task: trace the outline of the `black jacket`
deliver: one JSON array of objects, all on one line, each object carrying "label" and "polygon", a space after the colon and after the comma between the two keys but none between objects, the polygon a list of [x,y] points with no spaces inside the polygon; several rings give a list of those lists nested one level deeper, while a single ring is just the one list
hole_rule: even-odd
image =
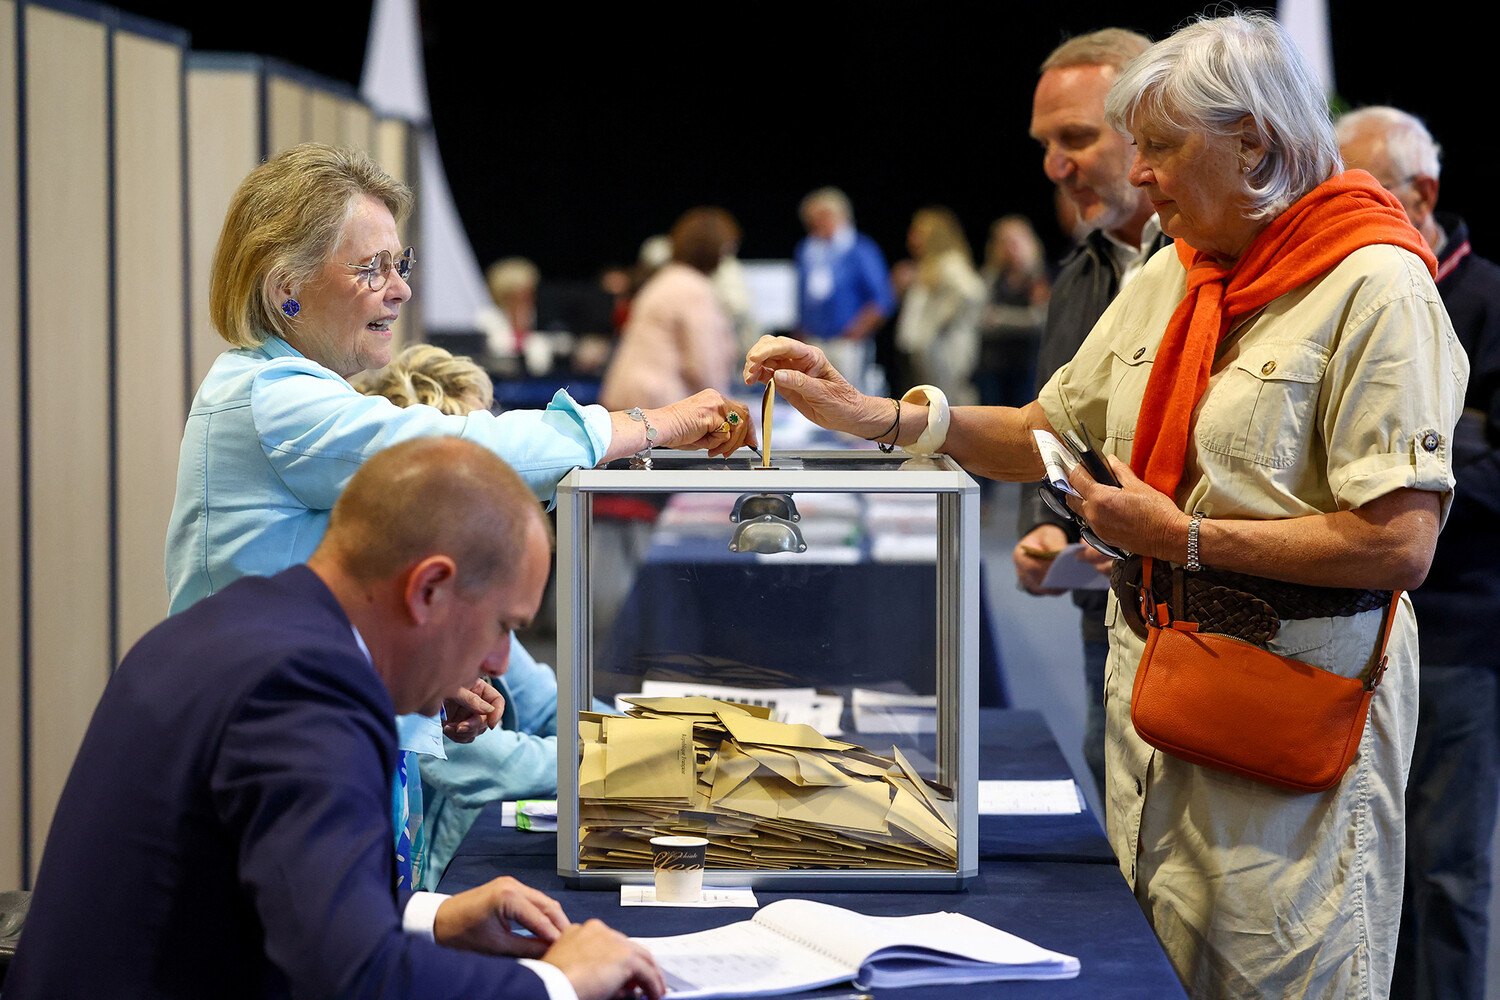
[{"label": "black jacket", "polygon": [[1463,414],[1454,433],[1454,467],[1457,484],[1449,516],[1441,534],[1426,582],[1411,597],[1418,616],[1420,653],[1422,665],[1488,664],[1500,670],[1500,645],[1494,641],[1493,617],[1500,606],[1500,266],[1471,252],[1466,224],[1459,217],[1438,213],[1437,220],[1449,237],[1439,264],[1438,288],[1471,367]]},{"label": "black jacket", "polygon": [[[1104,234],[1094,229],[1065,259],[1052,288],[1038,356],[1036,388],[1038,392],[1057,371],[1073,357],[1120,289],[1120,275]],[[1051,523],[1064,527],[1071,542],[1079,540],[1076,528],[1047,507],[1035,483],[1022,486],[1017,529],[1021,537],[1042,524]],[[1103,640],[1106,636],[1101,615],[1107,599],[1104,591],[1079,590],[1073,593],[1074,603],[1086,611],[1083,622],[1084,638]],[[1154,243],[1157,250],[1170,243],[1171,239],[1161,234]]]}]

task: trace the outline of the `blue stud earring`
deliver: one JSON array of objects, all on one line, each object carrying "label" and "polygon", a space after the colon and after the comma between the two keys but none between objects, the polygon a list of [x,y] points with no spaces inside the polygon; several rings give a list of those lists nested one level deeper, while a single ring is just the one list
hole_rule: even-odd
[{"label": "blue stud earring", "polygon": [[281,304],[281,309],[285,315],[289,318],[295,317],[300,310],[300,304],[293,298],[289,298]]}]

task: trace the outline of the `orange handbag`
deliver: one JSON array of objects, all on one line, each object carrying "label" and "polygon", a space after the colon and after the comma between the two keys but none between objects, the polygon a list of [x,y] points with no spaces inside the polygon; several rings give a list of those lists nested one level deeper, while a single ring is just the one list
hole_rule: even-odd
[{"label": "orange handbag", "polygon": [[1131,718],[1137,732],[1148,744],[1182,760],[1293,791],[1320,792],[1336,785],[1356,756],[1371,699],[1383,675],[1388,657],[1385,652],[1401,591],[1393,591],[1373,663],[1364,678],[1342,676],[1229,636],[1199,632],[1197,623],[1171,619],[1167,603],[1152,605],[1150,559],[1145,559],[1141,595],[1149,637],[1132,687]]}]

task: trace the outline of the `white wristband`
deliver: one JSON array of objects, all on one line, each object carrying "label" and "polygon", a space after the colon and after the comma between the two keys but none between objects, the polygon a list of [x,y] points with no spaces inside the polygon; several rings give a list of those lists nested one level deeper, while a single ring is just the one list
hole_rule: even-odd
[{"label": "white wristband", "polygon": [[916,441],[901,448],[908,454],[919,457],[928,457],[938,452],[945,442],[950,422],[950,407],[943,391],[932,385],[919,385],[907,391],[901,398],[903,402],[917,402],[925,400],[928,407],[927,425]]}]

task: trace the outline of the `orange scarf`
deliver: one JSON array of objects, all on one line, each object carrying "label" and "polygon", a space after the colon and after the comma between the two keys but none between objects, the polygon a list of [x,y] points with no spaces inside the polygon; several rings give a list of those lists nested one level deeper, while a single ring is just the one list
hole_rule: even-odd
[{"label": "orange scarf", "polygon": [[1135,474],[1168,497],[1174,497],[1182,476],[1193,411],[1206,388],[1217,347],[1235,319],[1328,272],[1352,252],[1366,245],[1391,244],[1418,254],[1435,275],[1436,259],[1421,236],[1411,225],[1399,201],[1362,170],[1351,170],[1330,178],[1287,209],[1258,235],[1238,261],[1226,267],[1178,239],[1175,250],[1187,272],[1187,290],[1164,332],[1141,403],[1130,463]]}]

